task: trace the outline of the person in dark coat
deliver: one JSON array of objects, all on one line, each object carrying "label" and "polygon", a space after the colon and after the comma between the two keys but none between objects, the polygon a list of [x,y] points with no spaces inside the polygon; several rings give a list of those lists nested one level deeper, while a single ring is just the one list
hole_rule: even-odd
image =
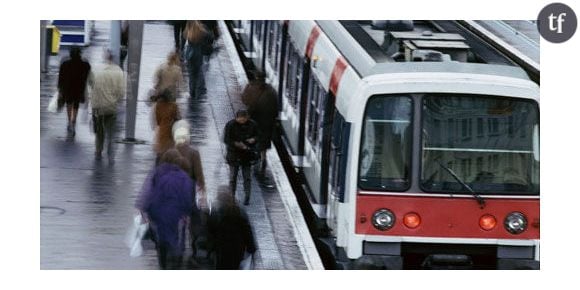
[{"label": "person in dark coat", "polygon": [[183,51],[184,43],[185,43],[184,38],[182,35],[186,25],[187,20],[170,20],[169,23],[173,26],[174,34],[175,49],[180,52]]},{"label": "person in dark coat", "polygon": [[208,224],[208,231],[210,236],[210,240],[214,247],[216,262],[216,269],[227,270],[234,270],[238,269],[246,251],[253,254],[256,250],[256,247],[251,227],[247,216],[243,209],[238,206],[235,199],[227,186],[221,186],[218,188],[217,201],[217,207],[212,210]]},{"label": "person in dark coat", "polygon": [[160,269],[179,269],[182,263],[182,259],[185,248],[185,231],[188,218],[192,211],[193,204],[192,191],[195,185],[187,173],[182,168],[187,168],[187,163],[176,149],[171,149],[166,151],[161,158],[160,163],[147,178],[142,191],[136,203],[136,208],[140,210],[145,220],[149,222],[154,235]]},{"label": "person in dark coat", "polygon": [[249,204],[251,189],[251,163],[256,160],[258,155],[256,146],[258,141],[259,131],[255,122],[249,118],[249,113],[245,110],[239,110],[236,114],[236,118],[227,123],[224,130],[224,141],[227,147],[227,153],[226,160],[230,167],[230,187],[233,195],[235,195],[239,169],[241,166],[244,183],[244,189],[245,193],[244,206]]},{"label": "person in dark coat", "polygon": [[260,133],[258,143],[258,147],[261,157],[260,171],[263,173],[266,166],[266,150],[271,148],[271,143],[274,132],[278,110],[278,99],[276,91],[273,87],[265,82],[265,74],[258,71],[254,73],[255,79],[245,87],[243,94],[249,95],[244,98],[248,100],[248,111],[252,119],[257,123]]},{"label": "person in dark coat", "polygon": [[187,66],[189,77],[189,89],[191,98],[195,99],[206,93],[206,89],[205,80],[202,68],[203,60],[203,49],[204,43],[207,39],[208,33],[204,25],[199,20],[191,20],[187,22],[184,32],[184,36],[187,41],[187,44],[185,52],[185,59],[187,62]]},{"label": "person in dark coat", "polygon": [[79,47],[73,46],[69,52],[70,58],[62,63],[59,69],[58,87],[62,100],[67,105],[67,110],[68,124],[67,129],[68,133],[74,136],[75,132],[76,120],[78,112],[79,103],[85,103],[85,91],[91,67],[89,63],[81,58],[81,51]]}]

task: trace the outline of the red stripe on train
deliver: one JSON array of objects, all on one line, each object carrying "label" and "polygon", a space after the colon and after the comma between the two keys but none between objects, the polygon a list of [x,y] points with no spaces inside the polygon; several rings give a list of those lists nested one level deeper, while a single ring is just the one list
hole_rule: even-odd
[{"label": "red stripe on train", "polygon": [[339,56],[333,68],[330,80],[329,87],[330,90],[336,97],[337,93],[339,84],[342,77],[348,65],[346,60],[341,56]]},{"label": "red stripe on train", "polygon": [[[539,225],[540,221],[540,205],[538,199],[486,199],[486,205],[485,209],[480,209],[475,199],[471,198],[429,197],[397,196],[367,195],[358,194],[357,198],[356,221],[355,232],[358,234],[392,236],[439,237],[456,238],[513,239],[540,239]],[[504,227],[504,219],[510,212],[521,212],[528,218],[528,229],[520,234],[510,234]],[[389,230],[381,231],[372,226],[372,217],[375,211],[383,208],[391,210],[396,216],[395,225]],[[417,213],[421,218],[421,223],[416,229],[410,229],[403,224],[403,217],[408,213]],[[497,219],[497,225],[492,230],[486,231],[479,226],[479,219],[486,214],[491,214]]]},{"label": "red stripe on train", "polygon": [[317,40],[320,35],[320,29],[318,26],[314,26],[311,31],[309,36],[305,53],[306,57],[311,58],[312,53],[314,48],[314,46]]}]

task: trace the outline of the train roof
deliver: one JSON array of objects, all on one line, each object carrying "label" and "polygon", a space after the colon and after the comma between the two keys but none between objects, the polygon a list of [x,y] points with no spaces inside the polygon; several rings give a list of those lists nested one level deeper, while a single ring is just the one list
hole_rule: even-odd
[{"label": "train roof", "polygon": [[452,73],[482,74],[517,78],[529,80],[528,74],[510,59],[487,43],[465,29],[455,21],[361,21],[348,20],[344,21],[315,21],[333,43],[361,78],[377,74],[415,72]]}]

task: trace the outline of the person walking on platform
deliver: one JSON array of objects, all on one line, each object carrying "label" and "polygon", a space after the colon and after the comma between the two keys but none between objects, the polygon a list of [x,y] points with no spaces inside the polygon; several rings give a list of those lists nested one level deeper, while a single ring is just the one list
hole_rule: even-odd
[{"label": "person walking on platform", "polygon": [[235,199],[227,186],[219,186],[217,196],[217,207],[212,212],[208,224],[208,230],[211,242],[214,246],[216,261],[216,269],[221,270],[236,270],[240,268],[240,263],[244,257],[245,251],[252,254],[256,252],[256,247],[251,227],[247,215],[242,208],[238,206]]},{"label": "person walking on platform", "polygon": [[159,159],[168,149],[173,148],[175,144],[172,135],[172,127],[175,121],[181,119],[179,109],[170,90],[166,89],[151,99],[156,102],[154,110],[156,129],[154,150],[157,155],[156,164],[158,163]]},{"label": "person walking on platform", "polygon": [[184,41],[183,32],[186,25],[187,20],[169,20],[168,22],[173,26],[174,34],[174,38],[175,50],[179,52],[183,51]]},{"label": "person walking on platform", "polygon": [[185,58],[187,62],[187,66],[189,77],[189,89],[191,98],[195,99],[206,93],[205,81],[202,68],[203,60],[203,46],[208,36],[208,32],[202,23],[196,20],[187,21],[186,27],[184,32],[184,36],[187,40],[187,44],[185,52]]},{"label": "person walking on platform", "polygon": [[203,57],[204,64],[203,67],[204,70],[207,71],[210,58],[212,54],[216,51],[216,47],[215,42],[219,38],[220,34],[219,33],[218,24],[217,20],[201,20],[202,23],[206,29],[208,33],[204,42],[202,51],[204,56]]},{"label": "person walking on platform", "polygon": [[195,183],[183,169],[188,164],[176,149],[170,149],[161,156],[160,163],[147,178],[140,194],[136,202],[136,208],[140,210],[145,220],[149,222],[155,239],[159,265],[161,269],[180,269],[185,248],[186,230],[187,220],[191,213],[193,205],[192,193]]},{"label": "person walking on platform", "polygon": [[91,68],[90,64],[81,58],[81,49],[76,46],[72,46],[69,52],[70,58],[62,63],[59,69],[58,84],[58,88],[61,99],[60,103],[64,102],[67,107],[67,113],[68,123],[67,130],[70,135],[74,136],[75,134],[76,121],[78,112],[79,103],[85,103],[85,92],[88,78]]},{"label": "person walking on platform", "polygon": [[276,91],[272,86],[265,81],[265,74],[257,70],[254,74],[254,80],[247,85],[242,94],[242,98],[248,100],[248,111],[252,119],[257,123],[260,133],[257,147],[260,152],[260,173],[263,174],[266,166],[266,150],[270,149],[278,112],[278,99]]},{"label": "person walking on platform", "polygon": [[244,191],[245,191],[244,206],[249,204],[251,189],[251,172],[250,168],[252,163],[259,157],[256,149],[257,139],[259,135],[258,127],[254,121],[249,118],[249,113],[245,110],[240,110],[236,112],[236,118],[227,123],[224,130],[224,141],[227,147],[227,151],[226,160],[230,167],[230,186],[232,194],[235,195],[236,189],[238,172],[240,167],[242,168],[242,174],[244,182]]},{"label": "person walking on platform", "polygon": [[167,62],[160,65],[157,69],[154,76],[154,94],[157,95],[168,89],[175,100],[179,95],[179,89],[183,80],[182,72],[181,71],[180,60],[178,52],[174,51],[168,55]]},{"label": "person walking on platform", "polygon": [[191,134],[190,133],[190,124],[185,120],[182,119],[175,122],[172,127],[172,132],[175,144],[175,148],[177,149],[190,165],[190,169],[189,173],[192,179],[196,180],[196,183],[199,190],[205,192],[205,182],[201,160],[200,154],[198,150],[190,143]]},{"label": "person walking on platform", "polygon": [[205,226],[207,218],[207,202],[205,186],[205,182],[200,155],[198,150],[190,144],[190,124],[185,120],[179,120],[174,123],[173,128],[173,135],[175,143],[175,147],[184,158],[187,163],[188,173],[191,178],[195,181],[197,186],[193,191],[193,199],[197,206],[194,206],[191,216],[190,228],[193,256],[195,257],[197,247],[196,243],[200,237],[206,237],[207,235]]},{"label": "person walking on platform", "polygon": [[118,105],[125,93],[125,78],[122,69],[114,63],[113,56],[108,50],[105,55],[105,63],[90,74],[89,81],[91,88],[90,102],[92,107],[93,124],[95,135],[95,158],[100,161],[105,141],[107,138],[107,153],[110,161],[114,160],[113,140],[115,129]]}]

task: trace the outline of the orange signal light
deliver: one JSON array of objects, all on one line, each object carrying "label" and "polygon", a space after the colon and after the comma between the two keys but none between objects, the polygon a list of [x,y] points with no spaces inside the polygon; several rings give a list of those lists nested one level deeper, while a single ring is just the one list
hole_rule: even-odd
[{"label": "orange signal light", "polygon": [[404,225],[409,228],[413,229],[418,227],[421,223],[421,217],[416,213],[408,213],[404,216],[403,221]]},{"label": "orange signal light", "polygon": [[485,215],[484,215],[480,218],[479,223],[480,227],[484,230],[489,231],[495,228],[497,224],[497,220],[496,219],[493,215],[487,214]]}]

